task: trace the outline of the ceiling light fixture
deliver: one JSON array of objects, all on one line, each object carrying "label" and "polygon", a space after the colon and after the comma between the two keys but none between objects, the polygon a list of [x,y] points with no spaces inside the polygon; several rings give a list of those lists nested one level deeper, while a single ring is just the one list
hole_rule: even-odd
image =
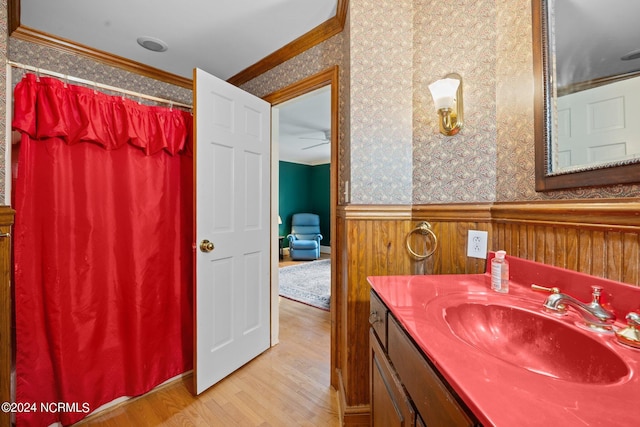
[{"label": "ceiling light fixture", "polygon": [[137,43],[144,48],[156,52],[164,52],[168,50],[168,45],[163,41],[159,39],[151,37],[144,36],[137,39]]}]

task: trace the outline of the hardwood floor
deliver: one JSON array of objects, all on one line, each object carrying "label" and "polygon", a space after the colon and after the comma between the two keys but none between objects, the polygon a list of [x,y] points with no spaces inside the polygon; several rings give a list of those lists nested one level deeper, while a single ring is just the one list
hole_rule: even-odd
[{"label": "hardwood floor", "polygon": [[299,426],[340,426],[337,393],[330,385],[330,313],[280,297],[280,343],[197,397],[191,394],[191,376],[171,383],[152,392],[99,414],[94,415],[75,425],[112,427],[133,426],[258,426],[262,427]]}]

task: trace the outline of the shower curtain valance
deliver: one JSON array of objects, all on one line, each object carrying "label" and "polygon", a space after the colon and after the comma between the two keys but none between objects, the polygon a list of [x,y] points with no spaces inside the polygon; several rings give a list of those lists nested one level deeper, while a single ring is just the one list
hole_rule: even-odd
[{"label": "shower curtain valance", "polygon": [[59,138],[69,145],[85,142],[95,143],[108,150],[115,150],[126,144],[130,144],[143,150],[146,155],[152,155],[162,150],[171,155],[182,154],[191,155],[192,139],[192,113],[183,110],[143,105],[123,97],[108,95],[87,87],[68,84],[55,78],[41,77],[29,73],[16,85],[13,128],[28,135],[33,139],[41,140],[55,137]]}]

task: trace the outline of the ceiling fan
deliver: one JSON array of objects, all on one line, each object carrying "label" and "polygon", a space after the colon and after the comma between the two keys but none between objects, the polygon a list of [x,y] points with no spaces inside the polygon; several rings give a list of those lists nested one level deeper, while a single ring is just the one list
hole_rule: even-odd
[{"label": "ceiling fan", "polygon": [[302,148],[302,150],[305,150],[328,144],[331,142],[331,134],[330,130],[324,130],[322,131],[324,134],[324,138],[304,137],[299,137],[299,139],[316,140],[321,141],[323,142],[306,147]]}]

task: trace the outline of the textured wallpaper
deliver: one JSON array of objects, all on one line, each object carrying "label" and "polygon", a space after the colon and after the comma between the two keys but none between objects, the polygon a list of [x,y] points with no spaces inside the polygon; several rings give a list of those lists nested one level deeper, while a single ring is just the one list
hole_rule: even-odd
[{"label": "textured wallpaper", "polygon": [[[429,0],[415,0],[414,35],[415,42],[414,61],[414,140],[413,204],[473,202],[493,202],[496,197],[496,157],[497,153],[496,106],[496,2],[492,0],[455,0],[444,2]],[[438,119],[428,85],[452,72],[459,73],[463,77],[464,127],[456,136],[448,137],[439,133]]]},{"label": "textured wallpaper", "polygon": [[412,191],[413,89],[413,0],[355,0],[350,3],[350,73],[351,202],[362,204],[410,204]]},{"label": "textured wallpaper", "polygon": [[[84,57],[62,52],[58,50],[21,40],[10,38],[8,57],[12,61],[92,81],[157,97],[173,100],[187,104],[192,104],[192,90],[165,83],[117,68],[105,65]],[[19,69],[15,69],[16,74],[23,73]]]},{"label": "textured wallpaper", "polygon": [[[10,201],[5,196],[5,185],[7,177],[7,172],[5,166],[7,148],[5,143],[6,139],[6,122],[7,118],[6,103],[6,98],[7,94],[6,87],[6,67],[2,66],[0,72],[0,161],[0,204],[9,205]],[[7,0],[0,0],[0,58],[4,64],[7,58],[8,32]]]},{"label": "textured wallpaper", "polygon": [[496,72],[498,152],[497,159],[497,201],[513,201],[538,199],[544,197],[535,192],[535,175],[533,109],[533,68],[532,45],[531,0],[501,1],[503,7],[497,7],[497,65]]}]

